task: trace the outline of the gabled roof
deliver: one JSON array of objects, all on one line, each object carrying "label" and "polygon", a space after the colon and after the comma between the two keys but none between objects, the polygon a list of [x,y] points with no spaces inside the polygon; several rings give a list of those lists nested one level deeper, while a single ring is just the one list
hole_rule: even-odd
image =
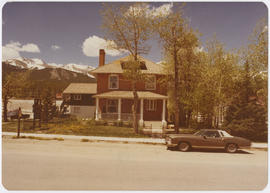
[{"label": "gabled roof", "polygon": [[[134,98],[133,91],[109,91],[111,92],[107,92],[95,95],[92,97],[109,98],[121,98],[132,99]],[[166,99],[169,97],[159,94],[148,91],[137,91],[138,97],[141,99]]]},{"label": "gabled roof", "polygon": [[95,83],[72,83],[62,92],[65,94],[96,94],[97,92],[97,84]]},{"label": "gabled roof", "polygon": [[[124,57],[114,61],[108,64],[106,64],[91,71],[91,74],[104,73],[123,73],[123,68],[122,70],[121,62],[127,61],[131,59],[131,55]],[[164,74],[163,69],[161,64],[157,64],[140,56],[137,57],[141,60],[140,61],[145,61],[146,70],[142,70],[141,69],[142,73],[151,74]]]}]

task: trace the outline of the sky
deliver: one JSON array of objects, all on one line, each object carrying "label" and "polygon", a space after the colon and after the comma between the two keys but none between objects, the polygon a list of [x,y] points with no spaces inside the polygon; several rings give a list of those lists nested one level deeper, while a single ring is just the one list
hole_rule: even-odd
[{"label": "sky", "polygon": [[[94,2],[68,2],[56,3],[50,2],[10,2],[5,4],[2,10],[2,41],[3,59],[7,59],[22,56],[20,57],[38,58],[43,60],[48,63],[65,64],[71,63],[89,65],[95,67],[98,65],[98,57],[99,49],[104,47],[107,43],[104,38],[105,34],[101,28],[102,20],[102,3]],[[215,33],[218,40],[224,43],[227,50],[235,48],[237,49],[247,44],[249,36],[260,19],[264,17],[268,18],[268,10],[265,4],[260,2],[248,2],[239,3],[226,2],[220,3],[192,2],[186,4],[184,11],[184,15],[190,22],[191,27],[198,30],[202,35],[200,38],[203,47],[207,39],[211,38]],[[156,38],[149,41],[151,48],[150,52],[144,57],[153,61],[158,62],[162,60],[162,50]],[[168,2],[150,3],[151,10],[158,10],[159,7],[163,6],[169,11],[173,10],[177,5],[176,1],[172,4]],[[122,57],[125,53],[115,50],[106,50],[106,63]]]}]

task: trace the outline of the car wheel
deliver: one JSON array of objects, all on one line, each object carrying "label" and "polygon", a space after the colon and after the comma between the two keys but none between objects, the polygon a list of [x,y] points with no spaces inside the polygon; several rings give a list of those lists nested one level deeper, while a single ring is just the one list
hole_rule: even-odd
[{"label": "car wheel", "polygon": [[180,142],[178,146],[178,149],[183,152],[187,152],[190,148],[190,145],[186,142]]},{"label": "car wheel", "polygon": [[226,152],[231,153],[235,153],[236,152],[238,148],[236,144],[231,143],[227,145],[226,148]]}]

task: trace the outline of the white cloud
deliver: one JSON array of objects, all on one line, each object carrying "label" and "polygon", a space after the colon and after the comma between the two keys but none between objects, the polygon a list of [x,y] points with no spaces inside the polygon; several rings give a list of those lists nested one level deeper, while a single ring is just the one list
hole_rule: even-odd
[{"label": "white cloud", "polygon": [[21,44],[22,43],[16,42],[11,41],[11,42],[5,45],[5,47],[19,51]]},{"label": "white cloud", "polygon": [[145,13],[147,17],[154,17],[159,16],[164,17],[168,15],[173,12],[172,11],[173,3],[167,3],[157,7],[152,7],[148,4],[135,4],[135,6],[130,6],[126,14],[127,16],[134,13],[135,16]]},{"label": "white cloud", "polygon": [[39,48],[36,44],[28,43],[30,44],[26,44],[21,47],[20,51],[22,52],[26,52],[39,53],[40,52]]},{"label": "white cloud", "polygon": [[24,52],[39,53],[40,51],[39,47],[36,44],[30,43],[23,45],[19,42],[15,42],[11,41],[11,42],[2,47],[2,60],[12,59],[15,58],[20,57],[20,52]]},{"label": "white cloud", "polygon": [[173,4],[171,3],[166,3],[168,4],[164,4],[159,7],[153,7],[151,10],[151,15],[156,16],[166,16],[170,14],[171,12],[172,14],[172,10]]},{"label": "white cloud", "polygon": [[52,50],[56,50],[60,49],[60,46],[56,45],[52,45],[51,48]]},{"label": "white cloud", "polygon": [[2,61],[6,60],[20,57],[20,53],[16,50],[9,47],[4,47],[6,46],[2,47]]},{"label": "white cloud", "polygon": [[123,54],[127,51],[123,50],[120,50],[114,49],[116,46],[115,42],[111,40],[106,40],[97,36],[93,35],[95,36],[90,36],[89,38],[85,39],[82,45],[82,50],[85,55],[91,57],[95,57],[99,56],[99,49],[104,49],[106,53],[107,54],[111,56],[118,56]]}]

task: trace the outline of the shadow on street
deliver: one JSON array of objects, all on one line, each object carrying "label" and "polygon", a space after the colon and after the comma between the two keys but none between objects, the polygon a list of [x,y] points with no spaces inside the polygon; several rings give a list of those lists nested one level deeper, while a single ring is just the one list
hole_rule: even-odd
[{"label": "shadow on street", "polygon": [[[187,152],[182,152],[184,153],[194,152],[207,153],[224,153],[229,154],[223,149],[205,149],[202,148],[198,149],[191,149],[191,150]],[[237,150],[237,152],[231,154],[253,154],[253,153],[243,150]],[[182,151],[180,151],[176,148],[167,148],[167,150],[173,151],[177,151],[180,152]]]}]

